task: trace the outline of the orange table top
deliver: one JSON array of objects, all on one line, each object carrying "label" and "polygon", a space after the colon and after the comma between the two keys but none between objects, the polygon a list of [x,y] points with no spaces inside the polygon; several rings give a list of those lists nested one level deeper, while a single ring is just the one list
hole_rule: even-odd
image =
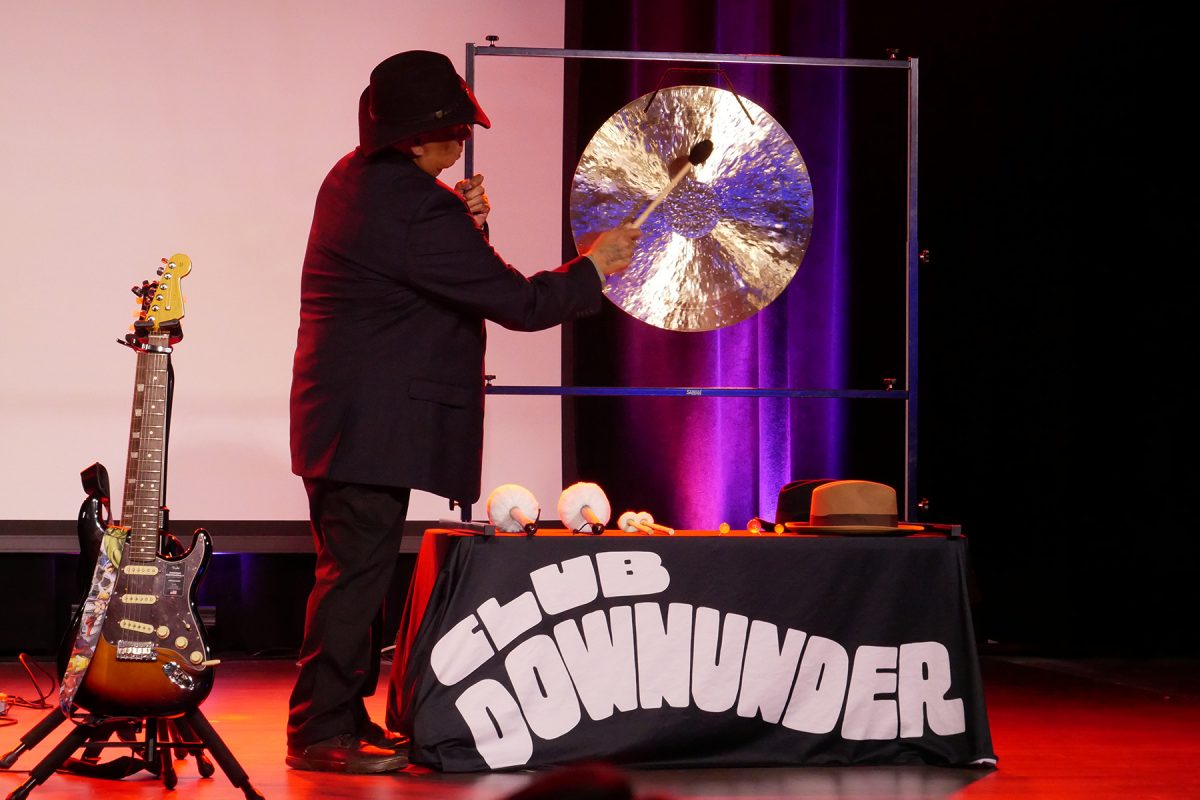
[{"label": "orange table top", "polygon": [[[732,530],[725,532],[710,530],[675,530],[673,534],[655,533],[654,537],[728,537],[767,538],[816,538],[828,536],[835,536],[839,538],[847,536],[860,537],[887,536],[930,537],[945,538],[945,532],[906,531],[902,533],[890,532],[874,532],[870,533],[856,532],[836,533],[805,533],[789,530],[778,533],[772,531],[754,532],[746,530]],[[616,529],[606,529],[602,534],[590,534],[568,530],[563,528],[539,528],[533,538],[585,536],[644,538],[651,535],[640,532],[628,532]],[[480,535],[476,532],[468,529],[440,528],[428,528],[425,533],[437,535]],[[530,538],[524,532],[506,532],[496,531],[495,537]]]}]

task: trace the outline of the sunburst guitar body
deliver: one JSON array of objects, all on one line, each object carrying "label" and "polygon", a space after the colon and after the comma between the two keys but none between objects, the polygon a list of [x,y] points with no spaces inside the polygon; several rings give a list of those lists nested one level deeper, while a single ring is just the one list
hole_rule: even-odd
[{"label": "sunburst guitar body", "polygon": [[[111,598],[101,635],[76,699],[77,704],[93,713],[115,716],[162,717],[185,713],[206,699],[213,685],[213,669],[203,627],[196,610],[195,591],[211,557],[211,541],[208,533],[199,533],[187,553],[178,558],[156,557],[153,563],[123,564]],[[125,570],[133,568],[138,574],[130,575]]]}]

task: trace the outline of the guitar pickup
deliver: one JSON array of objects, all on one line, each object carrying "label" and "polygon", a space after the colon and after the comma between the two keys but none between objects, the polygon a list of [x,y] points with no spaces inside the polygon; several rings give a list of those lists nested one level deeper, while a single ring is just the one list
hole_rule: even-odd
[{"label": "guitar pickup", "polygon": [[156,603],[157,599],[155,595],[151,594],[123,594],[118,596],[124,604],[141,605],[151,605]]},{"label": "guitar pickup", "polygon": [[117,624],[123,629],[141,633],[154,633],[155,627],[147,623],[126,619],[120,619]]}]

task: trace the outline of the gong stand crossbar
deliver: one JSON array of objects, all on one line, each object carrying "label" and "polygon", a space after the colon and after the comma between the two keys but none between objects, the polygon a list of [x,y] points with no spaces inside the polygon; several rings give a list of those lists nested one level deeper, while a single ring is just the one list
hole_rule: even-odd
[{"label": "gong stand crossbar", "polygon": [[908,400],[909,393],[902,390],[849,390],[728,387],[603,387],[581,386],[495,386],[488,384],[485,389],[489,395],[539,396],[616,396],[639,397],[731,397],[754,398],[822,398]]},{"label": "gong stand crossbar", "polygon": [[[918,160],[918,59],[854,59],[781,56],[775,55],[539,48],[480,46],[468,41],[465,46],[465,79],[474,90],[476,58],[497,57],[714,63],[793,67],[907,70],[907,164],[906,207],[907,233],[905,253],[906,277],[906,361],[904,391],[820,390],[789,389],[649,388],[488,386],[488,394],[586,396],[669,396],[826,398],[903,400],[906,406],[903,505],[906,519],[913,520],[917,516],[919,497],[917,490],[918,374]],[[474,175],[474,141],[467,139],[464,152],[464,176]]]}]

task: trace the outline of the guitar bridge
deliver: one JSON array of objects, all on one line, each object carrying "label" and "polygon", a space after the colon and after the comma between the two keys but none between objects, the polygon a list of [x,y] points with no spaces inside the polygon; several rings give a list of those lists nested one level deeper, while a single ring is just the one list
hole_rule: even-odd
[{"label": "guitar bridge", "polygon": [[118,640],[116,647],[116,659],[120,661],[156,661],[156,655],[152,642]]}]

